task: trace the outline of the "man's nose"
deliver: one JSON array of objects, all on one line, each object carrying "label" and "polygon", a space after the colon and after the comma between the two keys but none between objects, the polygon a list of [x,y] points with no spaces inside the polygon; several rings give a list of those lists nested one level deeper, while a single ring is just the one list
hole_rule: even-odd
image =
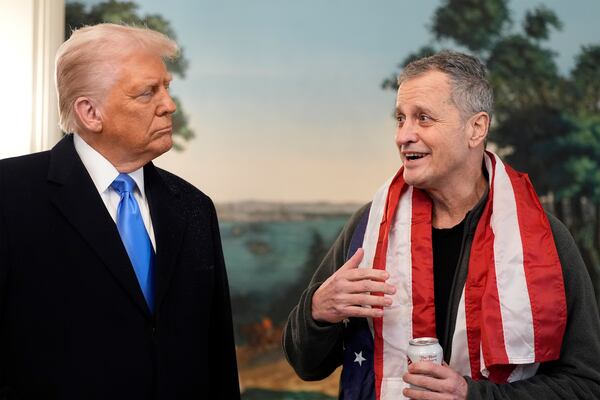
[{"label": "man's nose", "polygon": [[176,104],[169,93],[166,89],[162,89],[164,90],[158,109],[157,107],[157,114],[161,116],[167,114],[173,114],[176,110],[177,107]]},{"label": "man's nose", "polygon": [[409,143],[413,143],[418,141],[418,131],[417,133],[418,124],[413,123],[407,119],[402,123],[397,125],[395,140],[397,145],[400,146],[405,145]]}]

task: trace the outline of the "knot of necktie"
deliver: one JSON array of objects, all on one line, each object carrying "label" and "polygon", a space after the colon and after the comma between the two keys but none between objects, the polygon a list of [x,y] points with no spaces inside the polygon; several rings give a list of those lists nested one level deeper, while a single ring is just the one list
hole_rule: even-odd
[{"label": "knot of necktie", "polygon": [[126,193],[131,193],[135,190],[136,184],[134,180],[127,174],[122,173],[112,182],[111,187],[118,193],[122,196]]}]

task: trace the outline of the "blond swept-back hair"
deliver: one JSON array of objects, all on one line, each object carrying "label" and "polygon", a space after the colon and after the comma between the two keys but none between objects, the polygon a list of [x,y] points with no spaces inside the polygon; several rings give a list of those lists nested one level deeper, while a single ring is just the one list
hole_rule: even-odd
[{"label": "blond swept-back hair", "polygon": [[60,118],[60,127],[65,132],[78,132],[79,128],[74,111],[74,103],[80,96],[88,97],[97,107],[101,106],[109,90],[119,78],[120,70],[119,64],[134,52],[143,51],[164,59],[172,59],[178,57],[179,49],[176,43],[162,33],[146,28],[135,27],[106,23],[90,26],[86,26],[74,31],[69,39],[60,46],[55,57],[56,70],[55,81],[58,99]]}]

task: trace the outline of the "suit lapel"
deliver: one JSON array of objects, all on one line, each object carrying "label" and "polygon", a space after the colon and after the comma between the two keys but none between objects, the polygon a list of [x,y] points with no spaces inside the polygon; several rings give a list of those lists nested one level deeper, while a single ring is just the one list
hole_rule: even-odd
[{"label": "suit lapel", "polygon": [[156,244],[156,291],[155,306],[158,310],[168,290],[174,271],[187,223],[183,216],[180,195],[176,188],[169,187],[151,162],[144,169],[145,189],[155,234]]},{"label": "suit lapel", "polygon": [[52,150],[48,180],[53,184],[52,202],[69,222],[88,244],[133,301],[147,317],[152,318],[140,288],[132,266],[121,240],[117,229],[91,179],[74,148],[72,136],[66,136]]}]

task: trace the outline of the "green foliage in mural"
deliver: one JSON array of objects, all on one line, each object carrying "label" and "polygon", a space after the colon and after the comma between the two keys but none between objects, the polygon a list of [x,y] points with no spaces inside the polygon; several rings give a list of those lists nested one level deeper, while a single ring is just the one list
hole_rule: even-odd
[{"label": "green foliage in mural", "polygon": [[[582,47],[575,59],[575,65],[568,75],[561,74],[555,60],[556,54],[544,45],[554,30],[561,30],[562,23],[557,15],[547,7],[541,6],[526,12],[521,24],[514,29],[507,0],[494,0],[483,2],[475,0],[445,0],[434,13],[431,31],[434,41],[410,55],[399,65],[400,69],[413,59],[431,54],[449,44],[467,49],[486,63],[495,95],[495,106],[490,140],[516,169],[528,172],[538,192],[543,198],[545,206],[567,225],[576,240],[595,286],[597,298],[600,303],[600,44]],[[383,89],[397,89],[396,77],[385,79],[382,84]]]},{"label": "green foliage in mural", "polygon": [[488,0],[484,1],[476,0],[445,0],[436,10],[433,17],[432,32],[438,40],[451,39],[475,52],[484,50],[493,46],[495,40],[500,37],[505,29],[511,23],[507,2],[503,0]]},{"label": "green foliage in mural", "polygon": [[[176,34],[169,21],[157,14],[139,15],[138,6],[135,2],[125,1],[108,0],[94,5],[89,9],[85,4],[75,1],[67,1],[65,13],[65,40],[69,37],[74,29],[87,25],[92,25],[105,22],[135,26],[143,26],[163,33],[172,39],[176,41]],[[174,149],[183,150],[183,142],[188,141],[194,137],[194,133],[189,126],[186,114],[179,99],[173,95],[173,99],[177,106],[177,110],[173,117]],[[180,55],[177,59],[167,62],[167,68],[172,73],[184,79],[189,63],[184,54],[184,49],[181,49]]]},{"label": "green foliage in mural", "polygon": [[527,11],[523,23],[523,28],[528,37],[535,39],[548,39],[551,26],[558,30],[562,29],[562,24],[557,15],[551,10],[544,6],[540,6],[533,10]]}]

